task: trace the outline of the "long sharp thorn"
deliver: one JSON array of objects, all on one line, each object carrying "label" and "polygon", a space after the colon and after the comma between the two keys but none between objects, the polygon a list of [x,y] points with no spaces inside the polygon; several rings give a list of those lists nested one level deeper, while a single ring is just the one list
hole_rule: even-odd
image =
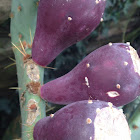
[{"label": "long sharp thorn", "polygon": [[17,87],[12,87],[8,89],[16,89],[21,90],[21,88]]},{"label": "long sharp thorn", "polygon": [[16,62],[16,60],[10,57],[8,58],[14,62]]},{"label": "long sharp thorn", "polygon": [[14,65],[16,65],[16,63],[13,63],[5,67],[3,68],[6,69]]},{"label": "long sharp thorn", "polygon": [[26,53],[24,47],[20,39],[19,37],[19,39],[22,49],[26,55]]},{"label": "long sharp thorn", "polygon": [[21,53],[24,55],[22,56],[26,56],[15,44],[11,42],[14,47]]},{"label": "long sharp thorn", "polygon": [[52,69],[56,69],[58,68],[49,67],[45,67],[44,68]]},{"label": "long sharp thorn", "polygon": [[32,38],[31,29],[29,29],[30,35],[31,43],[32,45]]}]

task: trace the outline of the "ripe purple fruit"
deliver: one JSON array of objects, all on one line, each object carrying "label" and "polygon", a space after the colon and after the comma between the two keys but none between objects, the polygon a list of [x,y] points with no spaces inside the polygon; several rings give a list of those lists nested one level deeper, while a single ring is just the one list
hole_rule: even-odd
[{"label": "ripe purple fruit", "polygon": [[45,100],[58,104],[68,104],[76,101],[92,99],[95,100],[100,100],[104,101],[111,102],[116,106],[124,105],[130,102],[140,95],[140,60],[137,53],[134,48],[127,44],[123,43],[110,43],[94,51],[90,54],[79,64],[71,71],[67,74],[59,78],[47,83],[41,87],[40,96]]},{"label": "ripe purple fruit", "polygon": [[123,116],[122,110],[119,110],[113,106],[112,107],[112,103],[108,103],[100,101],[97,101],[89,100],[87,101],[81,101],[70,104],[58,111],[53,115],[49,117],[44,118],[37,122],[35,126],[33,134],[34,138],[34,140],[130,140],[130,131],[126,120],[124,114]]},{"label": "ripe purple fruit", "polygon": [[54,58],[66,48],[81,40],[91,33],[97,26],[99,24],[105,8],[105,1],[107,0],[40,0],[39,4],[37,22],[37,26],[32,49],[32,59],[38,64],[42,66],[48,65]]}]

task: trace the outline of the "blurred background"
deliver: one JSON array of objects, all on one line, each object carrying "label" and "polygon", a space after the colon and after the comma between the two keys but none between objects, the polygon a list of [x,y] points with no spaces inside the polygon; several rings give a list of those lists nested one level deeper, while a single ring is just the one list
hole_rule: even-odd
[{"label": "blurred background", "polygon": [[[140,0],[107,0],[106,9],[103,18],[104,20],[100,24],[97,29],[93,32],[85,39],[72,46],[60,54],[49,66],[51,67],[58,68],[55,70],[49,69],[45,69],[45,78],[44,82],[47,82],[61,76],[65,74],[75,67],[83,58],[91,52],[98,48],[111,42],[115,43],[116,42],[130,42],[133,47],[140,53]],[[14,60],[14,55],[11,47],[10,28],[10,16],[11,0],[0,0],[0,139],[5,140],[9,140],[16,139],[20,138],[21,123],[20,116],[20,112],[18,94],[18,90],[16,90],[17,84],[17,79],[16,66]],[[140,115],[140,98],[127,105],[123,107],[123,109],[127,119],[130,120],[134,113]],[[55,112],[63,106],[56,105],[52,104],[48,104],[46,108],[46,114],[48,115]],[[131,140],[140,140],[140,133],[136,136]],[[139,127],[135,124],[133,129],[138,130]]]}]

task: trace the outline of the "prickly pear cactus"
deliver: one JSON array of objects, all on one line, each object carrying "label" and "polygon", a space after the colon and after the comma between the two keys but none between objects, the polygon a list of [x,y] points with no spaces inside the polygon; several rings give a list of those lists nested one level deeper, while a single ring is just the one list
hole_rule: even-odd
[{"label": "prickly pear cactus", "polygon": [[[13,50],[15,54],[16,61],[17,67],[17,72],[19,87],[18,86],[19,92],[19,97],[21,110],[22,122],[22,140],[29,140],[33,139],[33,130],[35,125],[40,119],[45,117],[45,102],[37,95],[35,95],[39,92],[41,84],[43,83],[44,69],[45,68],[40,67],[33,62],[31,58],[31,51],[36,25],[37,10],[39,1],[35,0],[12,0],[12,7],[10,16],[11,18],[11,34]],[[139,107],[138,107],[132,118],[129,120],[130,128],[133,130],[134,129],[138,130],[139,114]],[[132,130],[132,136],[134,138],[139,136],[135,136]],[[98,4],[100,0],[96,0],[97,4]],[[71,21],[70,17],[69,20]]]},{"label": "prickly pear cactus", "polygon": [[11,34],[13,49],[15,56],[17,67],[18,84],[20,105],[21,109],[22,125],[22,140],[33,139],[32,134],[33,128],[37,121],[44,117],[45,115],[45,102],[40,99],[36,94],[40,85],[43,81],[44,71],[44,69],[36,65],[31,59],[31,55],[32,39],[34,35],[36,26],[36,18],[38,5],[38,1],[36,0],[13,0],[12,3],[12,7],[10,16],[11,18]]}]

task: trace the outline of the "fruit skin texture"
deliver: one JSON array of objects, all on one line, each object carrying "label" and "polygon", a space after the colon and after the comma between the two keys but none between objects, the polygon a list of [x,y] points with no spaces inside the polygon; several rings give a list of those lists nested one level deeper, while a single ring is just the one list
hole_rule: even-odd
[{"label": "fruit skin texture", "polygon": [[40,95],[44,100],[58,104],[68,104],[76,101],[92,99],[95,100],[100,100],[104,101],[111,102],[116,106],[121,106],[126,104],[130,102],[140,95],[140,60],[136,52],[132,47],[127,44],[123,43],[112,43],[114,44],[104,46],[94,51],[90,54],[70,72],[63,76],[47,83],[41,87]]},{"label": "fruit skin texture", "polygon": [[105,0],[100,0],[97,4],[97,0],[44,0],[40,0],[39,4],[37,22],[37,26],[32,49],[32,59],[38,64],[42,66],[48,65],[58,55],[66,48],[72,45],[81,40],[91,33],[97,26],[99,24],[105,8]]},{"label": "fruit skin texture", "polygon": [[34,128],[33,137],[34,135],[34,140],[96,140],[130,140],[130,133],[128,125],[124,115],[123,115],[122,111],[119,110],[112,106],[112,105],[113,104],[100,101],[96,101],[88,100],[90,101],[85,100],[87,101],[81,101],[70,104],[55,113],[54,116],[52,115],[49,117],[44,118],[37,122],[37,123]]}]

